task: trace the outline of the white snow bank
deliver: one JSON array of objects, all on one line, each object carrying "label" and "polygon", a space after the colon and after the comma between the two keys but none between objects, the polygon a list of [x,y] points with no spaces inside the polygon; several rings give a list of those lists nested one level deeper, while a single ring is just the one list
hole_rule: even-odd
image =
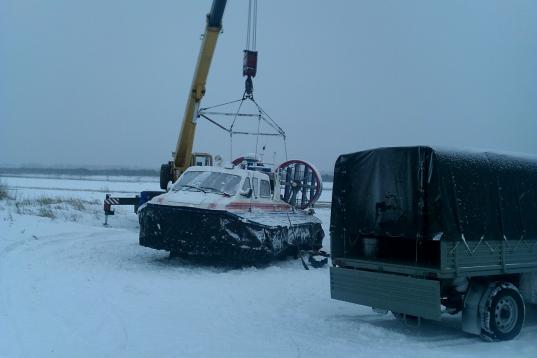
[{"label": "white snow bank", "polygon": [[[390,316],[379,316],[366,307],[330,300],[328,268],[305,271],[298,261],[279,262],[267,268],[234,270],[195,266],[180,260],[169,260],[167,253],[138,246],[136,216],[129,212],[109,218],[112,228],[101,227],[101,220],[91,219],[75,222],[17,214],[13,207],[0,202],[0,357],[314,357],[474,357],[536,357],[537,314],[531,309],[521,336],[513,342],[488,344],[460,331],[460,317],[447,316],[439,323],[426,322],[420,329],[403,326]],[[330,211],[320,208],[317,212],[328,235]]]}]

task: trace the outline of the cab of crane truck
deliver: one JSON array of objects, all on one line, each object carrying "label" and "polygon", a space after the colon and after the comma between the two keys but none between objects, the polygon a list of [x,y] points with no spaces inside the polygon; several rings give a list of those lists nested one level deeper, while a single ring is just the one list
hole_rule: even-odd
[{"label": "cab of crane truck", "polygon": [[[160,172],[160,188],[167,191],[170,182],[174,182],[176,178],[177,172],[174,161],[168,161],[170,162],[161,165]],[[210,153],[196,152],[191,154],[190,166],[213,166],[213,157]],[[172,152],[172,157],[175,157],[176,152]]]},{"label": "cab of crane truck", "polygon": [[191,157],[191,161],[190,165],[193,166],[212,166],[213,164],[213,158],[211,154],[207,153],[192,153]]}]

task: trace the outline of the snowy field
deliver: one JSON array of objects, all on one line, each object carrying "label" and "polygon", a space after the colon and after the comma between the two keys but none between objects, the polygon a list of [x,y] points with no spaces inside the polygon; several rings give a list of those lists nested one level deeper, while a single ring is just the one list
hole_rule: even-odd
[{"label": "snowy field", "polygon": [[[103,227],[102,202],[105,191],[127,196],[143,190],[158,190],[158,183],[152,178],[91,177],[85,178],[52,178],[34,177],[0,177],[0,181],[9,188],[10,199],[0,199],[0,357],[451,357],[537,357],[537,310],[531,308],[521,335],[514,342],[488,343],[460,331],[460,317],[445,316],[441,322],[425,322],[420,328],[404,326],[389,315],[384,316],[373,313],[371,308],[330,300],[328,268],[304,270],[299,261],[278,262],[270,267],[234,270],[196,265],[180,260],[170,260],[166,253],[139,246],[137,242],[137,219],[130,209],[118,207],[116,216],[110,217],[111,227]],[[329,209],[317,209],[318,215],[323,221],[328,247]]]}]

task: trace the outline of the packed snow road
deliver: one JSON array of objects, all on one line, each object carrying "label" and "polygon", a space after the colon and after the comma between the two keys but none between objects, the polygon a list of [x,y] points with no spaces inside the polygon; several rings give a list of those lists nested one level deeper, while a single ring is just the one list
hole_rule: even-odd
[{"label": "packed snow road", "polygon": [[[442,322],[426,322],[419,328],[404,326],[390,316],[376,315],[369,308],[330,300],[328,268],[304,270],[298,261],[279,262],[266,268],[227,269],[195,265],[181,260],[170,260],[166,253],[138,246],[136,216],[126,211],[111,219],[113,226],[105,229],[95,212],[101,204],[91,204],[94,192],[85,192],[75,199],[86,200],[83,207],[57,206],[52,217],[39,217],[41,210],[19,212],[15,200],[0,201],[0,357],[302,357],[459,357],[480,355],[484,357],[537,357],[537,313],[532,308],[520,337],[511,342],[487,343],[460,331],[460,317],[445,316]],[[24,189],[15,194],[18,201],[39,198],[41,194]],[[328,234],[329,209],[320,209],[319,215]],[[53,182],[54,190],[46,195],[59,195],[58,182]],[[73,196],[73,191],[61,193],[62,198]],[[86,212],[72,216],[69,212],[79,210]],[[50,201],[40,200],[34,205],[42,205]],[[35,186],[47,187],[43,180]],[[122,189],[129,190],[129,184],[125,183]]]}]

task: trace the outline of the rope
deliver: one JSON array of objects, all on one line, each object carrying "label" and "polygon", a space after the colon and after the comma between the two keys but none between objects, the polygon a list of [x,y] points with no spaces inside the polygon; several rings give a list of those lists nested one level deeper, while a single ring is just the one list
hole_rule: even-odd
[{"label": "rope", "polygon": [[257,159],[258,151],[259,142],[260,130],[262,116],[261,118],[261,113],[260,112],[258,119],[257,135],[256,138],[256,148],[255,155]]},{"label": "rope", "polygon": [[233,161],[233,134],[234,133],[230,132],[230,162]]},{"label": "rope", "polygon": [[262,114],[268,118],[267,122],[283,136],[285,137],[285,132],[276,122],[276,121],[271,118],[269,114],[264,111],[256,101],[252,98],[251,100],[252,100],[258,109]]},{"label": "rope", "polygon": [[240,103],[236,112],[233,120],[231,125],[229,129],[230,135],[230,161],[234,160],[233,159],[232,155],[233,151],[233,128],[238,117],[238,115],[242,106],[244,102],[244,98],[240,100]]},{"label": "rope", "polygon": [[232,131],[236,121],[238,117],[238,115],[242,106],[244,102],[244,97],[240,102],[239,106],[234,116],[234,118],[230,127],[231,132]]},{"label": "rope", "polygon": [[220,107],[231,104],[238,102],[243,100],[244,99],[240,99],[231,101],[221,104],[216,105],[209,107],[205,107],[200,109],[199,112],[205,111],[211,109]]}]

